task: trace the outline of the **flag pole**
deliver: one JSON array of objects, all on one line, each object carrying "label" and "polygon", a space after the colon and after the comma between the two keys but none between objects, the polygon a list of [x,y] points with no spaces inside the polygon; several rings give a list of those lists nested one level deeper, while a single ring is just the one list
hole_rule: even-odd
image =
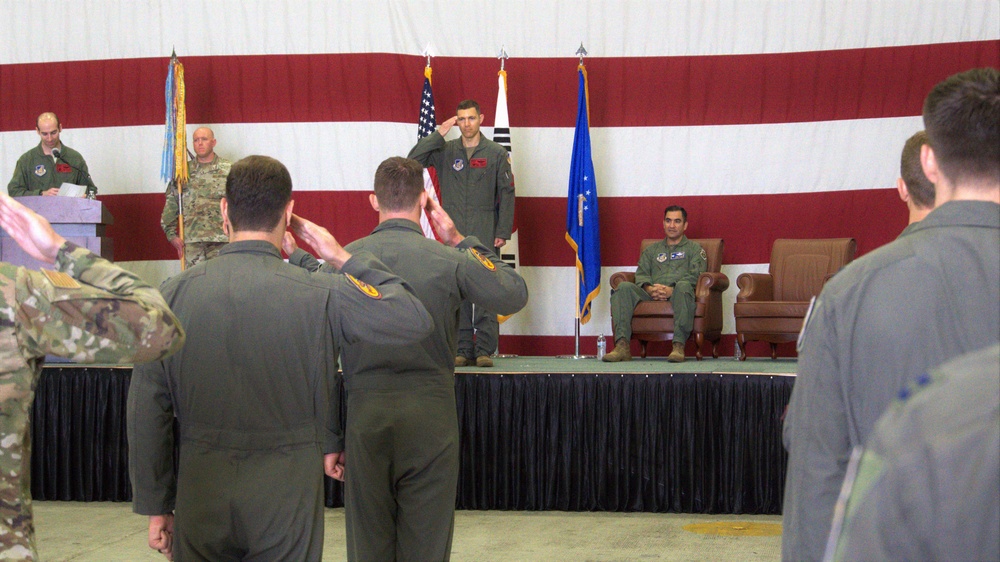
[{"label": "flag pole", "polygon": [[[503,90],[500,92],[498,86],[498,104],[502,95],[506,100],[506,79],[505,62],[509,57],[505,50],[505,46],[502,45],[497,57],[500,62],[500,68],[498,75],[503,80]],[[498,317],[498,332],[497,347],[493,354],[494,358],[515,358],[519,356],[516,354],[500,353],[500,340],[499,327],[508,319],[513,315],[503,317]],[[499,259],[503,259],[500,249],[496,249]],[[494,133],[494,141],[496,141],[496,133]],[[510,147],[508,147],[508,156],[510,153]],[[496,122],[494,128],[496,130]]]},{"label": "flag pole", "polygon": [[[580,332],[581,320],[580,293],[580,286],[583,281],[581,278],[582,270],[577,268],[575,312],[574,349],[574,355],[558,355],[557,358],[568,359],[592,359],[596,357],[595,355],[580,355]],[[584,219],[583,202],[583,196],[581,195],[579,199],[577,216],[580,225],[582,228]],[[580,48],[575,52],[579,57],[579,67],[583,67],[584,56],[588,54],[581,41]],[[579,253],[577,253],[577,261],[579,261]],[[589,112],[589,106],[586,110]]]}]

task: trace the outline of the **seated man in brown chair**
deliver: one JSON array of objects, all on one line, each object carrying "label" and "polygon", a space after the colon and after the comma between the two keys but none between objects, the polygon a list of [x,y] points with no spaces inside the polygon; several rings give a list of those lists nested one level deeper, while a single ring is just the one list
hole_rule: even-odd
[{"label": "seated man in brown chair", "polygon": [[695,287],[700,274],[706,271],[707,258],[704,250],[698,244],[687,239],[684,233],[688,225],[686,210],[678,206],[670,206],[665,209],[663,223],[666,239],[648,247],[640,257],[636,273],[636,283],[622,282],[612,294],[610,301],[614,332],[615,348],[602,359],[608,362],[626,361],[631,360],[630,346],[632,315],[638,302],[653,300],[671,300],[674,312],[674,335],[672,351],[667,358],[671,362],[684,362],[684,347],[692,328],[695,309]]}]

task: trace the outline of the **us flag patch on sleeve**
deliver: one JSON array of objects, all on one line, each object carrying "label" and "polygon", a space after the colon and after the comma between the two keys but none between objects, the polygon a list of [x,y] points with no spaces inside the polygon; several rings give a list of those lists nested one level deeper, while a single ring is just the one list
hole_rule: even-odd
[{"label": "us flag patch on sleeve", "polygon": [[45,269],[40,270],[53,286],[62,289],[80,289],[82,286],[78,281],[66,273]]}]

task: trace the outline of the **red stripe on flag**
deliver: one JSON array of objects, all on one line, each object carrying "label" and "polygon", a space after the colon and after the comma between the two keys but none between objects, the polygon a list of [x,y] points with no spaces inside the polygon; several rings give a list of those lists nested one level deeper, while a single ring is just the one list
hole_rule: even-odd
[{"label": "red stripe on flag", "polygon": [[[164,203],[164,194],[124,194],[99,197],[114,218],[114,223],[108,227],[107,234],[114,242],[114,257],[116,261],[162,260],[177,260],[176,252],[166,239],[159,225],[159,219]],[[326,192],[305,191],[293,193],[294,212],[327,228],[344,245],[358,238],[368,235],[378,222],[378,215],[372,210],[368,198],[369,192]]]},{"label": "red stripe on flag", "polygon": [[[819,238],[852,237],[857,240],[859,255],[892,241],[906,225],[907,211],[894,189],[789,194],[686,197],[606,197],[601,199],[601,231],[602,265],[606,267],[627,267],[636,265],[640,239],[662,237],[662,210],[669,204],[683,205],[689,212],[688,238],[723,238],[725,242],[724,264],[768,263],[774,238]],[[107,230],[115,245],[115,258],[119,261],[176,259],[176,255],[158,226],[164,199],[161,194],[126,194],[101,197],[116,220]],[[520,266],[574,266],[574,254],[565,241],[565,198],[519,197],[516,203],[521,231]],[[327,227],[343,245],[369,234],[377,223],[377,216],[368,203],[368,191],[302,191],[294,194],[295,213]]]},{"label": "red stripe on flag", "polygon": [[[925,45],[790,53],[675,57],[589,57],[591,127],[682,126],[799,122],[920,115],[923,98],[933,85],[953,73],[977,66],[1000,66],[1000,40]],[[186,69],[188,123],[340,122],[374,121],[412,123],[422,85],[423,57],[380,53],[356,54],[264,55],[181,57]],[[163,90],[168,58],[110,60],[0,65],[0,84],[4,84],[4,103],[0,105],[0,131],[31,129],[39,112],[55,111],[69,128],[163,124]],[[513,58],[506,62],[510,78],[508,104],[513,127],[573,127],[576,85],[575,58]],[[435,57],[435,102],[444,115],[462,99],[478,98],[486,114],[486,125],[492,125],[496,93],[496,62],[495,58]]]}]

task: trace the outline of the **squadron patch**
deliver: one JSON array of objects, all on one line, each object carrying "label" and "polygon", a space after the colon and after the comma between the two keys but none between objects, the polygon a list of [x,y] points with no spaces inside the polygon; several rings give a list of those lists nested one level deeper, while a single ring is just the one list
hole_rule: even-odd
[{"label": "squadron patch", "polygon": [[47,171],[44,165],[39,164],[35,167],[34,172],[36,176],[41,177],[45,175]]},{"label": "squadron patch", "polygon": [[346,278],[359,290],[367,296],[374,299],[381,299],[381,294],[376,288],[360,280],[349,274],[345,274]]},{"label": "squadron patch", "polygon": [[473,248],[469,248],[469,252],[487,269],[495,272],[496,268],[495,264]]},{"label": "squadron patch", "polygon": [[461,159],[455,159],[453,163],[452,167],[454,171],[460,171],[465,168],[464,167],[464,161]]},{"label": "squadron patch", "polygon": [[66,273],[42,268],[41,271],[44,275],[54,287],[62,289],[81,289],[81,284],[75,279]]},{"label": "squadron patch", "polygon": [[703,260],[707,262],[707,252],[703,249],[702,249],[700,254],[702,259]]},{"label": "squadron patch", "polygon": [[656,261],[660,263],[666,262],[667,258],[667,254],[665,253],[659,253],[656,257]]},{"label": "squadron patch", "polygon": [[683,251],[677,251],[675,252],[671,252],[670,255],[670,260],[680,260],[685,258],[687,254]]}]

